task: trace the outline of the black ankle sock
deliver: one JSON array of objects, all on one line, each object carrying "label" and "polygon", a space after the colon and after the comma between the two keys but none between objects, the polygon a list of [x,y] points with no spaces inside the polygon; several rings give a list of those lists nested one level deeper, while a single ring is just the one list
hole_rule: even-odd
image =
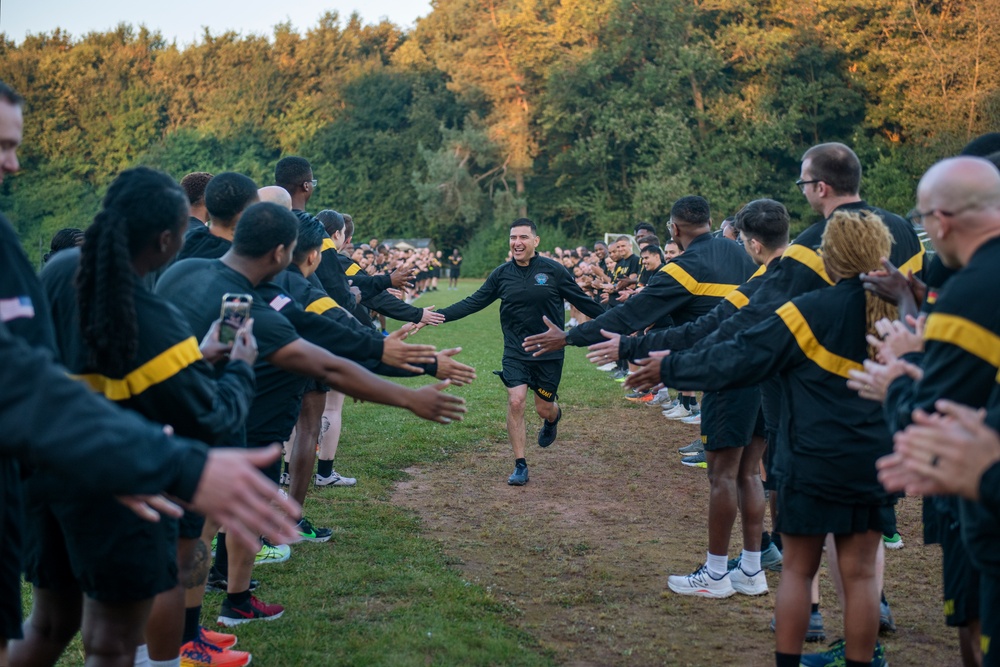
[{"label": "black ankle sock", "polygon": [[770,547],[771,543],[771,536],[767,531],[763,531],[762,534],[760,550],[761,552],[766,551]]},{"label": "black ankle sock", "polygon": [[774,532],[771,537],[772,542],[776,545],[779,551],[783,551],[783,546],[780,533]]},{"label": "black ankle sock", "polygon": [[223,577],[228,578],[228,553],[226,543],[226,534],[221,532],[217,536],[216,546],[215,567],[217,570]]},{"label": "black ankle sock", "polygon": [[250,601],[251,595],[249,589],[239,593],[227,593],[227,596],[231,604],[236,605],[240,605],[245,604]]},{"label": "black ankle sock", "polygon": [[526,467],[526,458],[519,458],[515,460],[516,467]]},{"label": "black ankle sock", "polygon": [[182,639],[182,643],[187,643],[196,639],[199,633],[201,606],[194,607],[185,608],[185,617],[183,634]]},{"label": "black ankle sock", "polygon": [[888,604],[883,590],[880,595],[880,600],[882,604]]},{"label": "black ankle sock", "polygon": [[333,459],[329,460],[319,459],[318,461],[317,470],[318,474],[323,477],[328,477],[332,474],[333,470]]},{"label": "black ankle sock", "polygon": [[683,406],[686,410],[690,408],[690,397],[686,396],[687,395],[683,395],[680,397],[682,408]]},{"label": "black ankle sock", "polygon": [[283,471],[285,474],[289,474],[289,461],[284,461],[283,467]]},{"label": "black ankle sock", "polygon": [[801,654],[788,654],[775,652],[775,667],[799,667],[801,659]]},{"label": "black ankle sock", "polygon": [[811,606],[811,613],[818,613],[819,611],[819,603],[813,603]]},{"label": "black ankle sock", "polygon": [[845,663],[846,667],[870,667],[872,661],[856,661],[848,659],[845,659]]}]

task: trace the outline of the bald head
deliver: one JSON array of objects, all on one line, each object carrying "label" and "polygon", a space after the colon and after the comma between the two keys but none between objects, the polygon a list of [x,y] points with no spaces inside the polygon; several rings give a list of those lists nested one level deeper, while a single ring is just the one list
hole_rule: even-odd
[{"label": "bald head", "polygon": [[917,189],[917,205],[925,230],[943,262],[952,269],[965,266],[976,250],[989,239],[1000,235],[1000,172],[990,161],[974,157],[955,157],[936,163],[922,177]]},{"label": "bald head", "polygon": [[287,209],[292,210],[292,201],[291,196],[286,189],[280,186],[274,185],[262,187],[258,191],[258,196],[260,201],[274,203]]},{"label": "bald head", "polygon": [[1000,208],[1000,171],[990,162],[982,158],[970,157],[957,157],[947,159],[935,164],[924,174],[918,186],[918,199],[921,211],[938,210],[956,213],[965,210],[977,210]]}]

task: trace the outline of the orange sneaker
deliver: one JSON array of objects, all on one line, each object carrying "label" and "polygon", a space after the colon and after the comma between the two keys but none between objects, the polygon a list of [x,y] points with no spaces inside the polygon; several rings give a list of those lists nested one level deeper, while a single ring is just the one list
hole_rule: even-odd
[{"label": "orange sneaker", "polygon": [[222,649],[212,644],[202,641],[200,637],[183,645],[180,652],[181,662],[181,667],[243,667],[250,664],[252,658],[250,653],[241,651]]},{"label": "orange sneaker", "polygon": [[229,649],[236,645],[238,640],[235,635],[212,631],[202,626],[199,626],[199,639],[204,642],[211,644],[222,649]]}]

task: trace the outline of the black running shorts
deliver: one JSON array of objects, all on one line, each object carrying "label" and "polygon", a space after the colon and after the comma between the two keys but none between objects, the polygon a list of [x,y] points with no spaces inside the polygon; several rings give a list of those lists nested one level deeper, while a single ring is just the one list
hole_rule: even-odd
[{"label": "black running shorts", "polygon": [[780,533],[796,536],[823,535],[830,533],[840,535],[878,531],[881,535],[890,525],[889,514],[886,510],[891,508],[891,504],[849,504],[839,503],[791,489],[785,485],[780,485],[777,498],[777,507],[776,530]]},{"label": "black running shorts", "polygon": [[21,484],[18,464],[14,460],[6,459],[0,462],[0,489],[4,489],[3,498],[3,507],[0,507],[0,534],[3,542],[0,560],[0,644],[5,640],[22,638],[21,581],[21,561],[23,545],[22,530]]},{"label": "black running shorts", "polygon": [[[276,461],[260,471],[275,484],[279,484],[282,465],[283,457],[279,456]],[[272,439],[265,441],[247,441],[247,449],[264,448],[276,443]]]},{"label": "black running shorts", "polygon": [[984,571],[980,576],[980,589],[981,603],[980,607],[981,619],[981,643],[983,655],[982,667],[1000,667],[1000,643],[993,645],[994,640],[1000,642],[1000,576],[994,576]]},{"label": "black running shorts", "polygon": [[702,411],[701,430],[706,451],[714,451],[730,448],[741,448],[747,446],[754,435],[764,435],[763,418],[760,414],[760,390],[755,387],[715,392],[704,392],[702,399]]},{"label": "black running shorts", "polygon": [[27,580],[41,588],[66,591],[77,587],[89,597],[102,602],[134,602],[150,598],[177,585],[178,575],[176,560],[177,520],[164,518],[155,523],[142,520],[123,505],[112,498],[79,502],[63,502],[31,507],[27,513],[25,570]]},{"label": "black running shorts", "polygon": [[557,398],[557,392],[560,381],[563,364],[563,359],[535,361],[529,361],[505,356],[502,361],[503,368],[501,372],[494,371],[500,378],[506,387],[512,388],[526,384],[538,397],[547,402],[554,402]]},{"label": "black running shorts", "polygon": [[962,539],[960,526],[954,517],[943,517],[947,523],[940,532],[942,551],[944,610],[946,624],[951,627],[963,627],[979,618],[980,602],[980,575],[971,562]]}]

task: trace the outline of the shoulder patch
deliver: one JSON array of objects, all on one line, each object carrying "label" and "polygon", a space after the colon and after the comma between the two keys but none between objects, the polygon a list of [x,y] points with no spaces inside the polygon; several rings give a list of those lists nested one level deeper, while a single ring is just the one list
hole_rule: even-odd
[{"label": "shoulder patch", "polygon": [[281,311],[287,305],[292,302],[291,298],[283,294],[279,294],[271,300],[269,304],[273,309],[277,311]]},{"label": "shoulder patch", "polygon": [[0,321],[5,322],[23,318],[28,319],[34,318],[35,314],[35,310],[30,296],[19,296],[5,299],[0,299]]}]

